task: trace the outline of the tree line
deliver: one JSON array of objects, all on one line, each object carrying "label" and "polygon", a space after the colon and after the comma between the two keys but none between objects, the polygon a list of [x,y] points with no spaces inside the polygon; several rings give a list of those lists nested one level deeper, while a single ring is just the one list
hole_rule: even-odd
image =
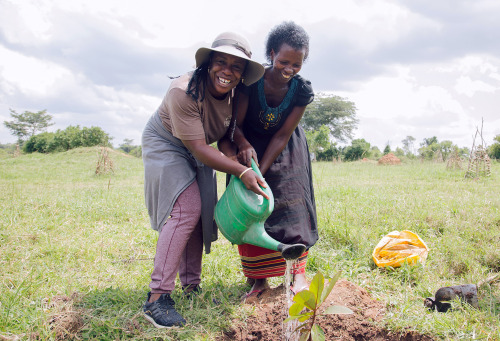
[{"label": "tree line", "polygon": [[[316,95],[314,100],[306,109],[301,123],[305,131],[310,151],[315,159],[321,161],[341,160],[346,161],[354,161],[364,158],[376,159],[392,151],[396,156],[411,159],[419,158],[429,160],[439,157],[445,160],[452,152],[456,152],[459,156],[467,157],[470,151],[466,148],[460,148],[449,140],[439,141],[436,136],[425,138],[417,147],[415,137],[409,136],[402,140],[402,148],[398,147],[393,151],[388,143],[382,152],[377,146],[373,146],[364,139],[353,139],[353,135],[359,121],[356,116],[356,107],[354,103],[342,97],[320,93]],[[53,125],[53,117],[44,110],[36,112],[26,111],[20,114],[10,108],[11,121],[4,121],[4,125],[18,138],[17,142],[22,148],[25,153],[39,152],[44,153],[60,152],[79,147],[86,147],[99,145],[111,147],[112,138],[99,127],[90,127],[70,126],[63,130],[59,129],[55,132],[46,132],[47,128]],[[140,145],[134,145],[132,139],[124,139],[123,143],[119,145],[119,149],[128,154],[140,157],[142,152]],[[488,147],[488,153],[491,158],[500,159],[500,134],[494,138],[494,143]],[[339,143],[347,143],[350,140],[350,145],[339,146]],[[6,148],[1,143],[0,148]]]}]

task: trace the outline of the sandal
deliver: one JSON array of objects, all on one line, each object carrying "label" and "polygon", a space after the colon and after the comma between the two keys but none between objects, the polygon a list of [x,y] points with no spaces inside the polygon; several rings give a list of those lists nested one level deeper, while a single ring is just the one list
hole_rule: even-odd
[{"label": "sandal", "polygon": [[244,294],[241,299],[242,302],[245,302],[245,300],[251,297],[261,298],[259,297],[268,289],[264,288],[266,289],[257,290],[253,290],[249,292]]}]

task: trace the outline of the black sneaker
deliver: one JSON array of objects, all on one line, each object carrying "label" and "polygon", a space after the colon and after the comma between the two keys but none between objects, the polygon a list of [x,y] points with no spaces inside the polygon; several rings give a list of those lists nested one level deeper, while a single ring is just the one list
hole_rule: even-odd
[{"label": "black sneaker", "polygon": [[202,293],[202,289],[199,284],[189,284],[182,286],[183,293],[182,291],[182,293],[186,298],[190,298],[194,296],[198,296]]},{"label": "black sneaker", "polygon": [[175,302],[168,293],[162,294],[159,299],[149,304],[151,293],[149,292],[145,303],[143,307],[144,314],[145,318],[151,322],[155,327],[160,328],[167,328],[183,326],[186,324],[186,320],[174,309]]}]

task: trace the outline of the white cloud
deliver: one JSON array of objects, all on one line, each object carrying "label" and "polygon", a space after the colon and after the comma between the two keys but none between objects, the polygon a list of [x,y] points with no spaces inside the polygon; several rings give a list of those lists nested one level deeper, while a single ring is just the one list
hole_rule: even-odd
[{"label": "white cloud", "polygon": [[463,94],[469,97],[473,96],[478,92],[485,92],[492,93],[499,88],[486,83],[486,82],[479,80],[473,80],[469,77],[465,76],[461,76],[458,80],[454,88],[459,94]]},{"label": "white cloud", "polygon": [[[175,75],[187,71],[192,64],[192,54],[197,46],[210,42],[218,33],[228,30],[240,31],[250,39],[257,61],[264,61],[263,53],[265,36],[271,27],[283,20],[293,20],[304,26],[311,36],[311,56],[302,71],[303,76],[311,80],[315,89],[333,92],[355,102],[360,120],[357,136],[383,148],[387,141],[396,146],[409,134],[419,141],[425,137],[437,136],[441,140],[450,139],[461,146],[467,146],[476,126],[485,118],[485,135],[487,140],[500,133],[500,94],[499,23],[500,3],[494,0],[437,2],[429,0],[413,2],[347,0],[340,2],[321,0],[300,1],[272,2],[265,0],[229,3],[222,7],[210,2],[194,0],[175,2],[149,0],[126,2],[119,0],[0,0],[0,120],[8,119],[8,107],[19,111],[48,109],[56,118],[56,128],[63,128],[69,124],[98,125],[115,137],[115,145],[127,137],[138,142],[145,122],[158,105],[169,84],[166,74]],[[14,141],[2,125],[0,142]]]},{"label": "white cloud", "polygon": [[17,52],[12,51],[0,46],[0,54],[2,57],[2,62],[0,69],[1,87],[6,89],[8,93],[13,94],[14,88],[28,96],[41,96],[48,95],[57,85],[62,79],[72,77],[71,72],[66,69],[61,67],[54,63],[44,61],[31,57],[27,57]]}]

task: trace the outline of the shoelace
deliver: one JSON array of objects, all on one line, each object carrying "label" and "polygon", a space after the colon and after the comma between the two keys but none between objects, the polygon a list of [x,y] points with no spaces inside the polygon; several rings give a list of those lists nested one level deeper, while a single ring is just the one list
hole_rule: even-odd
[{"label": "shoelace", "polygon": [[165,301],[166,304],[172,307],[176,306],[174,301],[171,297],[170,295],[163,295],[159,298],[164,301]]}]

